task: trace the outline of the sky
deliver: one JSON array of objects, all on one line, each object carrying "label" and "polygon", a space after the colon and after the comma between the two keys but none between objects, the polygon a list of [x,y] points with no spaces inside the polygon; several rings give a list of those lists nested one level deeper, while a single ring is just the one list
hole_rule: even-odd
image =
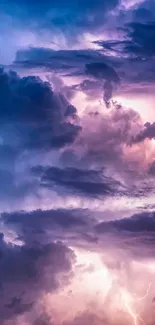
[{"label": "sky", "polygon": [[146,0],[6,0],[0,2],[0,325],[155,325],[155,320],[155,106],[155,0]]}]

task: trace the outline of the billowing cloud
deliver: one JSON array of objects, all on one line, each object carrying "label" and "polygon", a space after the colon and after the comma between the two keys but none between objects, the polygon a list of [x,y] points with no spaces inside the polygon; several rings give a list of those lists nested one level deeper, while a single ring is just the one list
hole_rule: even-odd
[{"label": "billowing cloud", "polygon": [[[56,289],[60,284],[63,285],[63,274],[71,272],[71,263],[73,256],[72,251],[60,243],[39,244],[26,242],[22,246],[7,244],[4,240],[2,233],[0,245],[1,257],[0,265],[1,263],[1,298],[0,296],[1,313],[0,318],[2,323],[6,319],[13,318],[27,311],[31,310],[36,303],[40,296],[46,292],[50,292]],[[30,290],[27,290],[28,286]]]},{"label": "billowing cloud", "polygon": [[[98,168],[114,166],[113,161],[115,161],[115,167],[117,164],[117,171],[120,165],[121,170],[127,169],[128,160],[127,162],[126,156],[130,150],[129,143],[134,134],[136,135],[139,131],[141,129],[142,123],[140,116],[137,112],[131,109],[127,109],[122,107],[120,109],[116,109],[114,104],[114,107],[109,111],[102,113],[94,111],[87,115],[83,117],[82,124],[82,130],[75,144],[76,150],[73,149],[73,155],[71,160],[69,161],[74,164],[75,159],[74,157],[75,155],[79,165],[80,161],[83,166],[92,165]],[[130,163],[132,166],[132,151],[130,157]],[[63,153],[65,160],[67,159],[67,153]],[[84,143],[88,144],[84,147]],[[135,165],[135,157],[134,159],[134,167]],[[141,149],[137,148],[138,152]]]},{"label": "billowing cloud", "polygon": [[[22,138],[25,145],[31,148],[55,147],[61,147],[73,141],[81,128],[74,122],[76,115],[76,111],[75,107],[71,106],[65,98],[60,94],[54,94],[49,84],[36,77],[25,77],[21,78],[14,72],[7,73],[1,68],[0,75],[0,84],[1,88],[0,95],[0,102],[2,109],[0,115],[0,119],[3,124],[3,128],[9,128],[14,134],[15,139],[14,140],[17,144],[19,146],[23,145]],[[3,133],[2,138],[3,140]]]},{"label": "billowing cloud", "polygon": [[155,137],[155,123],[152,123],[152,124],[148,122],[144,124],[144,128],[133,138],[133,143],[138,143],[144,141],[146,139],[154,139]]},{"label": "billowing cloud", "polygon": [[154,202],[155,148],[154,144],[155,128],[153,113],[155,72],[154,67],[155,6],[153,0],[103,1],[62,0],[28,1],[10,0],[0,4],[0,64],[10,64],[0,69],[0,200],[0,324],[5,325],[127,325],[154,325],[155,221]]},{"label": "billowing cloud", "polygon": [[[0,195],[6,203],[7,196],[11,197],[7,205],[12,204],[15,200],[23,198],[33,191],[36,192],[36,188],[28,172],[29,165],[35,157],[37,151],[39,155],[46,154],[51,150],[59,149],[74,142],[79,133],[81,128],[77,121],[77,112],[75,107],[69,103],[67,99],[60,93],[54,92],[48,82],[44,82],[38,77],[30,76],[21,78],[16,72],[7,72],[1,68],[0,71],[0,104],[1,108],[0,117],[0,123],[1,127],[0,136],[0,149],[1,155],[0,170],[1,180]],[[24,162],[25,156],[29,160],[26,165]]]}]

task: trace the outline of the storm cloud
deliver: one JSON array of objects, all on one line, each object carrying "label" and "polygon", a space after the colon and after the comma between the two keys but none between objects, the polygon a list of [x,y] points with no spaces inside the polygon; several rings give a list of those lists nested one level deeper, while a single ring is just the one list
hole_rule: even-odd
[{"label": "storm cloud", "polygon": [[155,138],[155,123],[152,123],[152,124],[148,122],[144,124],[144,128],[137,134],[133,140],[133,143],[136,143],[144,141],[146,139],[150,139],[150,140]]},{"label": "storm cloud", "polygon": [[[18,146],[22,146],[24,144],[29,147],[36,148],[61,147],[73,141],[79,132],[80,128],[74,121],[76,117],[76,109],[71,105],[68,102],[61,94],[54,94],[48,82],[44,82],[37,77],[32,76],[20,78],[16,73],[11,71],[7,73],[1,68],[0,75],[0,84],[1,88],[0,93],[0,104],[2,108],[0,115],[0,120],[3,125],[3,128],[11,130]],[[8,140],[4,138],[4,142]],[[3,140],[3,133],[2,138]]]},{"label": "storm cloud", "polygon": [[102,171],[92,170],[84,170],[76,168],[70,168],[62,169],[55,167],[38,167],[34,168],[33,171],[36,175],[40,175],[40,185],[51,189],[55,186],[62,187],[67,191],[68,189],[71,193],[73,192],[92,197],[95,196],[121,195],[124,189],[121,183],[111,178],[106,177]]},{"label": "storm cloud", "polygon": [[[69,273],[71,269],[71,261],[73,257],[73,253],[61,243],[54,243],[35,245],[30,245],[27,241],[22,246],[7,244],[4,240],[2,233],[1,235],[0,251],[1,253],[1,295],[0,299],[1,303],[1,313],[0,317],[2,322],[8,318],[13,318],[27,311],[31,310],[34,304],[37,303],[36,297],[46,292],[56,289],[59,285],[59,277],[63,279],[63,273]],[[29,286],[29,290],[27,290],[27,286]],[[45,266],[42,268],[42,263]]]},{"label": "storm cloud", "polygon": [[5,325],[87,325],[154,324],[154,305],[155,219],[154,202],[155,148],[154,144],[155,132],[154,114],[155,52],[154,40],[155,32],[155,1],[81,0],[70,1],[66,0],[25,1],[9,0],[0,4],[0,131],[0,324]]}]

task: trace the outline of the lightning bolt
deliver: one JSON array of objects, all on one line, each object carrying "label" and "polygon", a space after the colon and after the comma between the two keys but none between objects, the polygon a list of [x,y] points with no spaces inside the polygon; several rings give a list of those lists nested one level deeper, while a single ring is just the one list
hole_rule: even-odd
[{"label": "lightning bolt", "polygon": [[131,317],[132,317],[134,324],[134,325],[138,325],[137,316],[138,315],[134,313],[130,304],[130,303],[129,299],[130,301],[131,299],[126,292],[123,291],[122,293],[122,297],[124,302],[125,308],[126,306],[126,309]]},{"label": "lightning bolt", "polygon": [[152,286],[152,283],[150,283],[146,291],[145,295],[141,297],[137,297],[136,295],[136,298],[139,302],[140,301],[144,300],[149,294],[150,290]]},{"label": "lightning bolt", "polygon": [[[134,307],[136,302],[137,303],[140,302],[147,298],[149,296],[150,290],[152,286],[155,286],[153,283],[150,283],[146,289],[143,296],[140,296],[140,297],[135,294],[130,292],[124,287],[118,287],[116,286],[121,298],[123,304],[127,314],[130,316],[133,322],[133,325],[146,325],[145,321],[144,321],[139,312],[136,311]],[[109,289],[106,296],[109,296],[110,292],[110,290]],[[111,284],[111,289],[113,286],[111,282]],[[116,285],[117,283],[117,278],[116,280]]]},{"label": "lightning bolt", "polygon": [[135,298],[126,291],[124,290],[121,291],[121,295],[125,306],[128,313],[132,318],[133,320],[133,324],[135,325],[139,325],[139,321],[144,325],[146,325],[144,321],[139,314],[135,313],[132,307],[132,301],[136,299],[137,301],[141,301],[145,299],[149,294],[152,284],[153,283],[150,283],[146,291],[145,295],[144,295],[141,297],[137,297]]}]

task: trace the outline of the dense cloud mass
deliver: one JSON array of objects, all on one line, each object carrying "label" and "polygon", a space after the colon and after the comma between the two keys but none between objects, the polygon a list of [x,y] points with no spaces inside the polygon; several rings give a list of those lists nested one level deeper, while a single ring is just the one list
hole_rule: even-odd
[{"label": "dense cloud mass", "polygon": [[66,30],[66,33],[71,33],[70,26],[72,26],[73,31],[77,29],[82,30],[84,29],[89,31],[97,26],[99,27],[102,22],[104,17],[108,11],[114,9],[118,3],[118,0],[110,0],[109,2],[105,1],[97,0],[95,4],[93,0],[90,1],[86,0],[85,2],[78,0],[72,2],[69,0],[61,0],[57,1],[47,0],[43,2],[39,1],[36,6],[36,0],[30,2],[24,1],[22,3],[18,0],[14,2],[8,0],[5,4],[1,4],[1,9],[5,15],[11,16],[17,24],[28,23],[32,29],[35,28],[35,23],[39,29],[48,29],[49,31],[53,28],[62,28]]},{"label": "dense cloud mass", "polygon": [[154,46],[153,38],[155,33],[155,24],[150,22],[151,23],[138,23],[134,22],[132,23],[127,25],[126,31],[127,35],[127,40],[121,40],[103,41],[99,41],[98,44],[103,46],[106,50],[116,51],[121,52],[128,55],[132,57],[134,56],[141,57],[145,58],[154,56],[155,49]]},{"label": "dense cloud mass", "polygon": [[[71,266],[72,252],[60,243],[40,244],[36,246],[35,242],[33,246],[26,242],[22,246],[7,244],[5,242],[1,234],[1,243],[0,247],[1,255],[1,299],[0,297],[1,305],[1,313],[0,317],[2,322],[8,318],[14,317],[32,309],[33,305],[37,303],[37,299],[45,292],[51,292],[51,290],[55,290],[59,284],[59,280],[62,286],[63,284],[63,276],[61,280],[61,275],[69,273]],[[30,289],[26,290],[28,286]]]},{"label": "dense cloud mass", "polygon": [[155,325],[155,286],[154,282],[155,270],[155,205],[154,201],[155,187],[154,183],[155,171],[155,120],[154,108],[155,96],[154,92],[155,76],[155,4],[153,0],[109,0],[85,0],[60,0],[30,1],[8,0],[0,4],[0,180],[0,325]]},{"label": "dense cloud mass", "polygon": [[[71,123],[70,119],[74,120],[76,116],[76,109],[71,105],[68,102],[61,94],[54,94],[49,83],[43,81],[37,77],[32,76],[20,78],[16,73],[11,71],[7,73],[1,68],[0,75],[0,88],[1,86],[0,101],[1,108],[0,120],[4,127],[12,129],[15,134],[17,144],[22,145],[21,139],[25,134],[25,139],[23,139],[25,145],[34,148],[42,147],[42,149],[50,147],[61,147],[68,143],[72,142],[78,133],[80,127],[75,124]],[[2,138],[3,140],[3,133]]]},{"label": "dense cloud mass", "polygon": [[[34,173],[35,173],[41,176],[40,184],[45,187],[52,188],[56,185],[56,186],[64,188],[76,193],[80,193],[87,196],[112,195],[117,195],[121,194],[121,186],[123,191],[123,186],[117,181],[111,178],[106,177],[101,171],[93,170],[84,170],[75,168],[71,168],[62,169],[55,167],[39,167],[39,166],[34,169]],[[120,188],[120,193],[118,192]]]},{"label": "dense cloud mass", "polygon": [[144,127],[136,136],[133,140],[135,142],[141,142],[145,140],[146,139],[154,139],[155,137],[155,122],[151,124],[152,123],[146,122],[148,123],[145,123]]}]

